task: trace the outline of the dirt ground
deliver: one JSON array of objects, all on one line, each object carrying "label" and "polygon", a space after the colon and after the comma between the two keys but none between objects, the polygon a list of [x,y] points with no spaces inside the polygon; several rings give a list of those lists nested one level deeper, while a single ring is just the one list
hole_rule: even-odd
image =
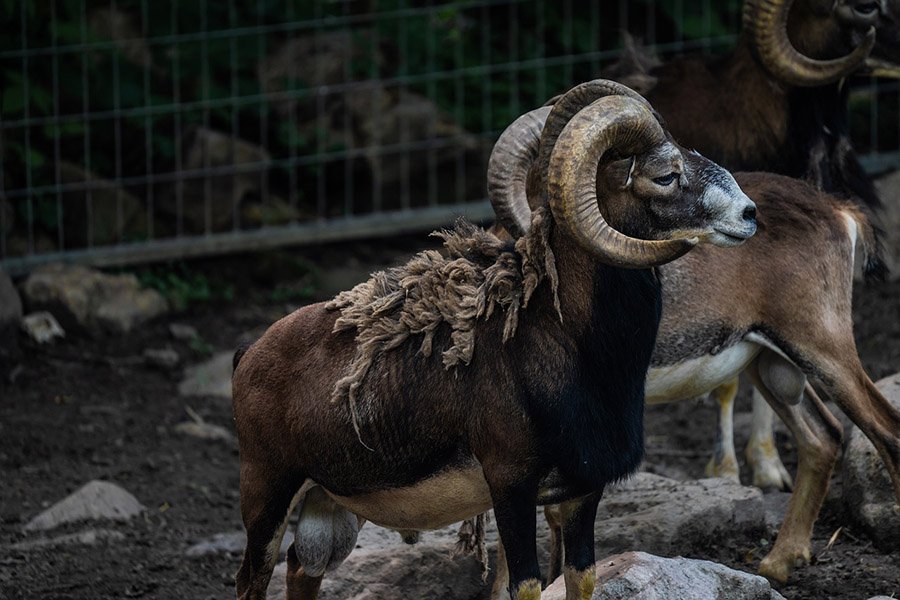
[{"label": "dirt ground", "polygon": [[[199,361],[208,349],[233,349],[239,339],[277,319],[295,306],[278,299],[278,269],[260,269],[263,257],[243,257],[207,262],[198,266],[234,283],[237,301],[194,304],[183,312],[167,316],[127,336],[98,339],[74,335],[47,349],[24,343],[23,356],[14,378],[0,380],[0,598],[95,598],[232,598],[239,556],[184,557],[187,545],[215,533],[239,529],[237,451],[226,443],[203,441],[173,433],[172,426],[186,419],[186,403],[211,423],[231,428],[230,403],[212,398],[180,399],[176,390],[180,374],[148,368],[137,359],[145,348],[174,347],[186,364]],[[820,553],[835,530],[845,526],[835,545],[812,565],[798,569],[789,584],[778,588],[788,599],[865,598],[878,594],[900,594],[900,551],[882,553],[845,519],[836,496],[841,484],[837,474],[831,496],[817,524],[813,544],[814,555]],[[11,551],[8,545],[24,539],[20,529],[33,515],[91,479],[110,479],[130,491],[149,508],[145,516],[129,524],[108,526],[125,534],[126,540],[90,547],[66,546],[30,551]],[[710,403],[685,402],[647,409],[648,470],[700,478],[714,437],[715,412]],[[854,308],[861,357],[874,380],[900,370],[900,284],[859,287]],[[748,539],[684,552],[691,557],[706,558],[753,571],[773,539]],[[330,248],[306,252],[308,259],[321,265],[354,263],[353,256],[373,258],[372,246],[363,245],[336,255]],[[172,340],[167,326],[174,322],[194,325],[206,343],[203,348]],[[790,470],[795,467],[795,453],[788,437],[780,433],[777,441]],[[411,249],[401,242],[384,255],[389,259]],[[746,396],[737,405],[738,414],[750,410]],[[746,442],[747,431],[736,432],[739,448]]]}]

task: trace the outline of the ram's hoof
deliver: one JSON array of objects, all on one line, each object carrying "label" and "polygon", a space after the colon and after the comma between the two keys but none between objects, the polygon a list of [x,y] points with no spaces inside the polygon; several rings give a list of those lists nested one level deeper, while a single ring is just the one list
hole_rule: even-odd
[{"label": "ram's hoof", "polygon": [[585,571],[579,571],[566,567],[564,574],[567,598],[577,598],[577,600],[591,600],[596,584],[596,574],[593,565]]},{"label": "ram's hoof", "polygon": [[775,489],[789,492],[792,488],[792,479],[782,462],[772,439],[761,439],[751,438],[746,448],[746,458],[753,471],[753,485],[761,489]]},{"label": "ram's hoof", "polygon": [[722,457],[722,461],[718,461],[714,455],[706,465],[705,472],[706,477],[717,477],[726,478],[740,484],[739,468],[735,456],[728,456]]},{"label": "ram's hoof", "polygon": [[790,576],[794,568],[809,564],[811,557],[810,549],[808,547],[791,551],[779,552],[775,549],[761,561],[759,569],[760,574],[770,580],[780,583],[786,583]]},{"label": "ram's hoof", "polygon": [[541,596],[541,583],[539,580],[532,579],[521,582],[517,587],[515,596],[515,600],[540,600]]}]

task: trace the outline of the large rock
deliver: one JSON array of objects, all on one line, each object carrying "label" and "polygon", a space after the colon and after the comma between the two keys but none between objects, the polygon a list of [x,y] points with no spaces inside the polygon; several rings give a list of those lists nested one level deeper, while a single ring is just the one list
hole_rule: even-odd
[{"label": "large rock", "polygon": [[67,247],[82,247],[89,244],[98,245],[106,245],[147,236],[147,215],[142,203],[136,196],[125,189],[75,164],[60,160],[59,167],[61,184],[90,185],[90,210],[88,210],[88,196],[86,190],[68,191],[62,193],[64,237]]},{"label": "large rock", "polygon": [[[160,71],[154,63],[153,55],[140,27],[136,22],[135,16],[125,11],[110,7],[97,8],[91,12],[88,20],[91,31],[101,40],[112,40],[116,42],[116,51],[129,62],[133,65],[154,71]],[[92,60],[94,64],[106,58],[107,54],[98,52],[92,55]]]},{"label": "large rock", "polygon": [[632,478],[610,489],[601,502],[596,523],[596,535],[598,551],[607,550],[619,551],[638,549],[659,553],[684,553],[711,543],[720,543],[723,538],[739,539],[743,537],[760,535],[766,531],[766,511],[762,492],[756,488],[738,484],[724,478],[678,481],[648,473],[639,473]]},{"label": "large rock", "polygon": [[121,487],[106,481],[94,480],[89,482],[62,500],[36,516],[24,526],[24,531],[48,530],[64,524],[88,520],[110,520],[127,521],[141,513],[145,508],[135,497]]},{"label": "large rock", "polygon": [[[456,529],[452,528],[424,534],[416,545],[405,545],[397,533],[367,524],[360,532],[357,546],[345,562],[333,572],[326,573],[319,596],[320,600],[373,600],[377,598],[439,598],[447,600],[470,600],[486,587],[481,576],[481,566],[472,555],[454,556]],[[287,564],[281,563],[276,567],[267,594],[268,600],[280,600],[285,597],[284,582]]]},{"label": "large rock", "polygon": [[222,132],[202,127],[195,127],[189,131],[180,142],[183,146],[185,170],[202,172],[217,169],[228,174],[206,174],[201,177],[193,177],[173,185],[160,195],[156,205],[176,222],[180,212],[184,230],[193,233],[228,230],[234,225],[235,206],[239,211],[243,202],[250,197],[257,198],[261,196],[263,183],[268,176],[268,163],[271,157],[267,150],[257,145]]},{"label": "large rock", "polygon": [[0,268],[0,371],[4,370],[3,366],[18,356],[18,329],[23,314],[21,301],[17,291],[10,278],[4,271]]},{"label": "large rock", "polygon": [[[668,600],[682,598],[694,600],[778,600],[784,597],[774,590],[765,578],[734,569],[709,561],[684,558],[664,558],[641,552],[628,552],[600,560],[596,563],[597,583],[592,598],[596,600]],[[541,600],[565,600],[565,586],[562,576],[543,592]]]},{"label": "large rock", "polygon": [[900,171],[896,171],[883,177],[876,181],[876,189],[882,202],[882,207],[879,213],[879,220],[883,234],[882,241],[884,246],[886,261],[890,270],[890,276],[892,280],[900,279]]},{"label": "large rock", "polygon": [[[850,515],[868,534],[878,545],[892,549],[900,549],[900,512],[890,479],[882,461],[873,445],[855,425],[850,431],[843,457],[843,500]],[[881,392],[896,408],[900,409],[900,373],[881,380],[875,385]]]},{"label": "large rock", "polygon": [[47,310],[56,316],[66,330],[75,329],[91,332],[126,333],[136,326],[166,312],[168,308],[166,300],[155,290],[142,289],[136,277],[132,274],[110,275],[79,265],[56,264],[44,266],[32,273],[22,286],[23,299],[30,310]]},{"label": "large rock", "polygon": [[204,362],[188,367],[185,371],[184,377],[178,388],[179,394],[183,396],[212,396],[231,400],[231,381],[233,369],[232,363],[234,354],[233,350],[216,354]]},{"label": "large rock", "polygon": [[[454,164],[462,155],[466,157],[467,186],[471,184],[473,193],[481,193],[483,184],[481,167],[491,147],[480,138],[466,131],[461,124],[429,98],[406,90],[399,86],[387,86],[376,83],[344,90],[341,86],[361,63],[389,69],[391,61],[385,59],[369,31],[361,30],[353,33],[339,32],[298,36],[277,48],[259,64],[258,71],[261,85],[267,92],[276,94],[302,85],[316,91],[305,96],[289,95],[288,99],[277,101],[274,106],[284,119],[293,114],[297,130],[296,137],[301,140],[321,140],[323,147],[340,147],[349,150],[360,150],[438,140],[442,141],[426,151],[409,150],[388,155],[367,151],[363,156],[367,167],[361,175],[372,177],[380,185],[391,187],[409,182],[416,191],[433,163],[438,176],[455,175]],[[455,182],[451,179],[438,182],[438,193],[455,189]]]}]

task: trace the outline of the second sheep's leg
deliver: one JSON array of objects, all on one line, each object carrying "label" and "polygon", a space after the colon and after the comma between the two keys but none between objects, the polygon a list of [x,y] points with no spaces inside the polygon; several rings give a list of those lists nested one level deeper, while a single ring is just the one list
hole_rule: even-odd
[{"label": "second sheep's leg", "polygon": [[738,379],[736,378],[723,384],[714,390],[712,394],[719,407],[717,432],[714,453],[707,465],[705,471],[706,477],[724,477],[739,482],[739,467],[736,456],[733,435],[734,428],[733,421],[733,411],[735,399],[738,391]]},{"label": "second sheep's leg", "polygon": [[840,423],[827,409],[808,383],[800,403],[792,405],[785,403],[764,386],[756,371],[756,365],[752,365],[748,372],[764,396],[789,428],[794,437],[798,450],[798,465],[796,483],[787,508],[786,514],[771,552],[761,561],[759,569],[761,574],[776,581],[785,582],[795,567],[809,562],[811,558],[811,538],[813,526],[826,496],[830,479],[840,449],[842,430]]},{"label": "second sheep's leg", "polygon": [[752,420],[750,438],[745,450],[745,455],[753,471],[753,485],[762,489],[776,489],[788,491],[792,488],[793,482],[791,477],[780,458],[775,441],[773,427],[775,414],[758,389],[754,388],[753,395]]}]

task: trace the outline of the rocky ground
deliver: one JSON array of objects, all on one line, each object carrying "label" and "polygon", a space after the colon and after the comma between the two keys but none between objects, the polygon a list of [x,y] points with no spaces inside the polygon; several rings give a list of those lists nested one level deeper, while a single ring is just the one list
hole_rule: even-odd
[{"label": "rocky ground", "polygon": [[[0,598],[231,598],[242,541],[237,489],[237,460],[226,384],[231,349],[295,307],[273,291],[283,286],[275,269],[262,269],[268,258],[249,257],[211,262],[204,267],[233,282],[239,301],[201,303],[124,330],[106,328],[102,334],[78,333],[76,323],[63,339],[42,346],[20,334],[21,353],[0,385]],[[707,403],[687,402],[647,408],[647,472],[607,494],[596,529],[602,556],[631,550],[709,560],[752,573],[770,546],[787,497],[717,480],[700,480],[714,434],[715,410]],[[455,530],[423,534],[420,544],[407,547],[398,535],[369,525],[362,529],[359,547],[323,591],[322,599],[389,597],[400,588],[406,597],[486,599],[490,588],[473,557],[451,558]],[[799,569],[788,584],[775,587],[786,598],[866,598],[876,595],[900,595],[900,548],[880,549],[848,516],[842,500],[842,475],[838,473],[813,538],[814,564]],[[900,282],[858,289],[855,312],[861,357],[874,380],[900,370]],[[361,247],[356,258],[324,249],[307,257],[326,269],[317,293],[322,297],[353,282],[360,269],[331,269],[328,265],[360,265],[359,256],[386,262],[411,248],[399,242],[389,253]],[[615,558],[630,574],[621,589],[651,574],[679,586],[678,572],[718,578],[718,567],[701,562],[665,562],[638,553]],[[746,443],[749,403],[745,390],[737,408],[737,444]],[[790,470],[795,467],[795,451],[784,432],[778,434],[779,448]],[[743,585],[757,597],[774,597],[763,580],[741,579]],[[53,505],[75,491],[79,493],[60,507]]]}]

